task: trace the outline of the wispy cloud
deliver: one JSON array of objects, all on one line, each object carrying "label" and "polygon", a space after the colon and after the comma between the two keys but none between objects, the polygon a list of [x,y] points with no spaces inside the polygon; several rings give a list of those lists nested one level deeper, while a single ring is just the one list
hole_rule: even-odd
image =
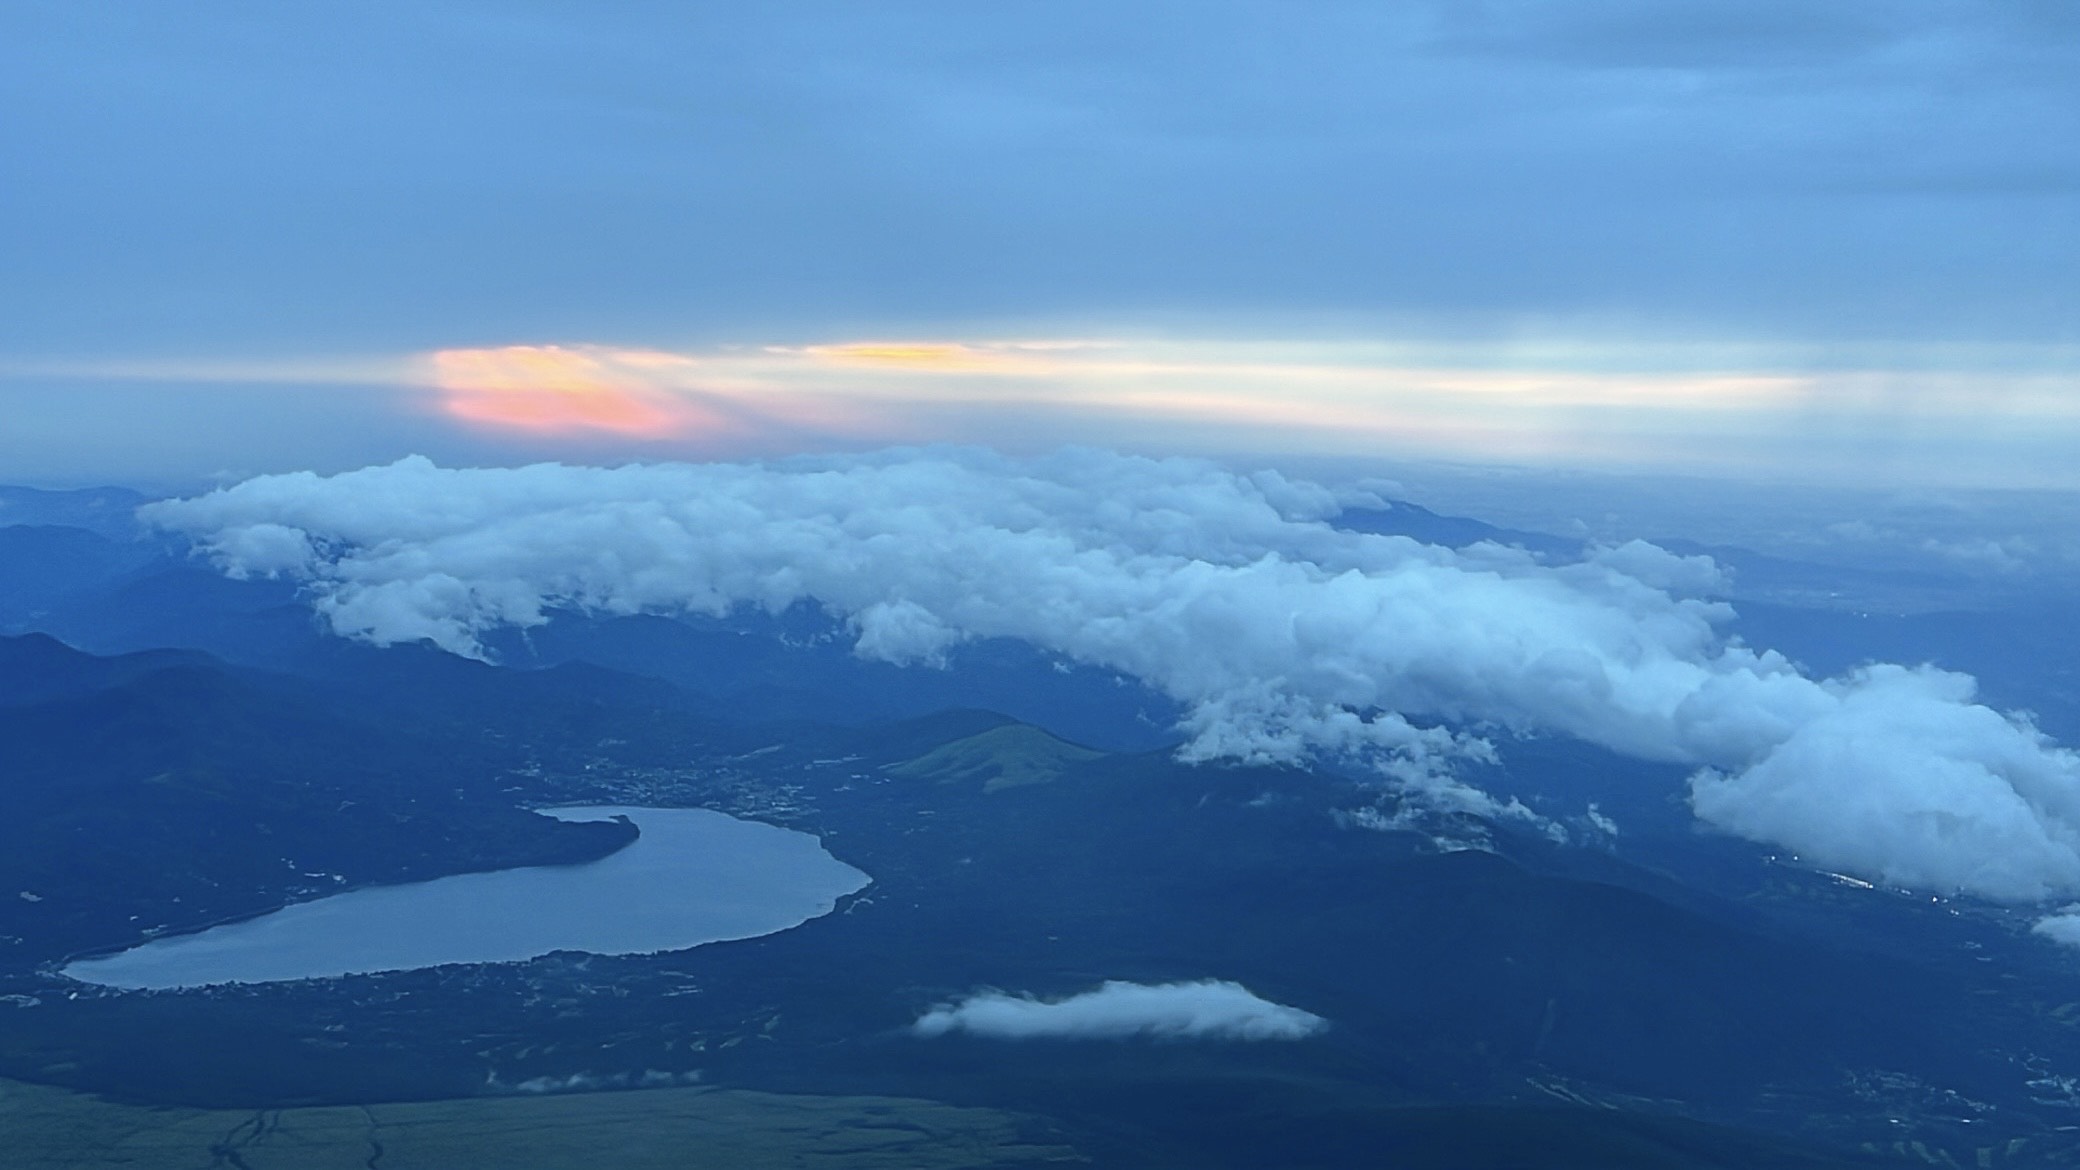
[{"label": "wispy cloud", "polygon": [[874,444],[955,441],[1037,448],[1067,442],[1230,453],[1389,456],[1642,470],[1733,471],[1815,478],[1921,477],[1948,482],[2067,482],[2066,460],[2040,458],[2045,434],[2080,438],[2080,414],[2064,371],[2038,368],[1964,374],[1941,368],[1812,370],[1776,365],[1679,364],[1613,348],[1523,354],[1469,346],[1446,352],[1361,343],[1036,339],[1010,340],[880,340],[686,351],[547,344],[439,351],[428,359],[430,386],[448,417],[493,432],[606,435],[777,450],[790,434]]}]

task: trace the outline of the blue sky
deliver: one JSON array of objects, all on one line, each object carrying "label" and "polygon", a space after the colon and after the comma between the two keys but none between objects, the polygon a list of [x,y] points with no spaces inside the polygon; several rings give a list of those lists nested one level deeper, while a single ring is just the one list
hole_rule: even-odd
[{"label": "blue sky", "polygon": [[[884,340],[963,344],[1095,341],[1171,365],[1261,367],[1264,346],[1311,370],[1365,369],[1339,401],[1368,403],[1381,454],[1777,476],[1815,473],[2069,487],[2080,331],[2080,10],[2064,3],[1476,2],[1424,4],[10,4],[0,8],[0,223],[0,402],[17,424],[0,453],[16,479],[177,476],[377,461],[415,450],[468,460],[771,452],[816,446],[1028,434],[1137,448],[1177,432],[1181,415],[1101,409],[1118,382],[1027,383],[1009,408],[988,385],[902,411],[869,394],[840,427],[802,426],[792,405],[752,433],[625,446],[599,427],[503,434],[459,424],[425,370],[438,351],[660,352],[722,366],[720,393],[764,401],[727,354]],[[1647,395],[1557,416],[1541,389],[1453,408],[1508,419],[1513,438],[1433,441],[1439,421],[1380,385],[1402,374],[1434,391],[1437,370],[1570,376],[1666,377],[1678,407],[1703,379],[1791,378],[1767,410],[1669,414]],[[1221,390],[1266,408],[1237,422],[1185,417],[1189,444],[1327,454],[1334,406],[1270,379]],[[1264,427],[1289,400],[1327,424]]]}]

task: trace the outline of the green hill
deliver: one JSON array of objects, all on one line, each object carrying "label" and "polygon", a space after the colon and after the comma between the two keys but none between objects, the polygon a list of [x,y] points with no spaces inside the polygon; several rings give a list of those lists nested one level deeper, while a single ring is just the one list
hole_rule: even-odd
[{"label": "green hill", "polygon": [[913,759],[887,767],[887,772],[900,777],[933,780],[947,784],[980,784],[984,792],[992,793],[1012,788],[1050,782],[1078,766],[1104,757],[1106,753],[1070,743],[1027,724],[1007,724],[943,745]]}]

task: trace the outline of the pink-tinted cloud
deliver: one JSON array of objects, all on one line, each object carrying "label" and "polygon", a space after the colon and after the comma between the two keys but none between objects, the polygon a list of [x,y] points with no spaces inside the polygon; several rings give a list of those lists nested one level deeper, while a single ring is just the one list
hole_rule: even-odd
[{"label": "pink-tinted cloud", "polygon": [[454,418],[487,428],[553,433],[605,432],[637,439],[669,439],[731,431],[735,425],[721,413],[684,394],[673,394],[660,385],[659,372],[681,370],[693,364],[691,359],[662,352],[608,348],[519,345],[491,348],[441,350],[430,356],[434,384],[442,395],[442,408]]}]

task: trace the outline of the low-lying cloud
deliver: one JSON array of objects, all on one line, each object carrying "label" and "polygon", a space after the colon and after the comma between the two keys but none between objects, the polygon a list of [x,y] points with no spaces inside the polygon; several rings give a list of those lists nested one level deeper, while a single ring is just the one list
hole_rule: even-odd
[{"label": "low-lying cloud", "polygon": [[1272,473],[1238,475],[1195,460],[1147,460],[1082,449],[1026,462],[974,451],[900,452],[787,463],[443,470],[420,458],[335,476],[271,475],[141,512],[149,522],[190,535],[226,572],[298,578],[335,632],[381,644],[428,640],[459,654],[482,655],[481,635],[495,626],[537,626],[561,607],[602,614],[702,613],[814,603],[849,623],[862,657],[931,664],[968,638],[1020,638],[1070,659],[1130,674],[1181,702],[1187,759],[1295,762],[1320,755],[1367,762],[1395,784],[1434,803],[1492,816],[1530,816],[1455,779],[1456,763],[1490,757],[1489,730],[1564,733],[1637,758],[1695,766],[1692,807],[1711,824],[1883,882],[2025,902],[2080,890],[2080,759],[2026,722],[1976,704],[1969,676],[1884,664],[1832,679],[1810,679],[1782,656],[1726,637],[1730,607],[1694,594],[1714,587],[1714,566],[1636,543],[1553,566],[1519,550],[1480,544],[1460,550],[1334,528],[1337,493]]},{"label": "low-lying cloud", "polygon": [[510,1083],[500,1080],[494,1072],[487,1078],[486,1087],[491,1090],[528,1094],[580,1093],[625,1088],[656,1088],[699,1084],[703,1079],[703,1074],[697,1070],[674,1072],[649,1069],[638,1072],[623,1072],[600,1074],[582,1071],[565,1076],[539,1076]]},{"label": "low-lying cloud", "polygon": [[1311,1013],[1260,998],[1238,983],[1216,980],[1149,985],[1109,980],[1096,990],[1053,1001],[999,992],[983,992],[927,1012],[911,1027],[916,1036],[937,1037],[958,1031],[992,1039],[1124,1039],[1134,1037],[1259,1041],[1303,1039],[1325,1029],[1328,1021]]}]

